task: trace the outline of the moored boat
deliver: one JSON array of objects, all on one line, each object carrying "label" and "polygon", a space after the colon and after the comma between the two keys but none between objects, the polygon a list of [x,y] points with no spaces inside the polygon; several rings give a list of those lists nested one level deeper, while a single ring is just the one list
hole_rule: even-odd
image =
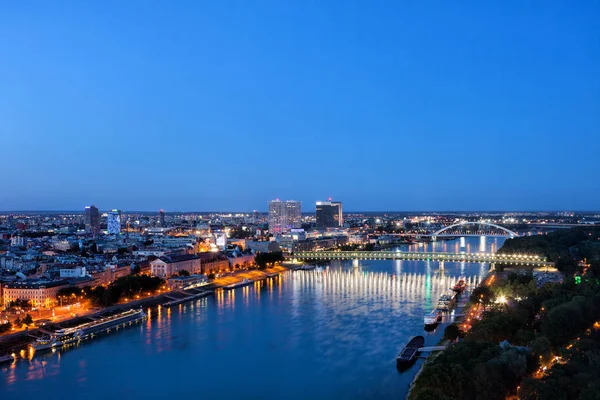
[{"label": "moored boat", "polygon": [[426,327],[428,326],[432,326],[437,324],[441,321],[442,317],[442,312],[438,309],[436,309],[425,315],[424,319],[424,323]]},{"label": "moored boat", "polygon": [[398,355],[396,359],[397,367],[403,368],[409,366],[418,358],[419,354],[419,348],[424,347],[424,336],[413,336],[408,343]]},{"label": "moored boat", "polygon": [[37,352],[52,349],[59,348],[63,346],[63,342],[58,339],[58,338],[54,336],[52,337],[39,338],[33,343],[29,345]]},{"label": "moored boat", "polygon": [[461,279],[455,284],[452,290],[458,294],[461,294],[466,288],[466,283],[464,279]]}]

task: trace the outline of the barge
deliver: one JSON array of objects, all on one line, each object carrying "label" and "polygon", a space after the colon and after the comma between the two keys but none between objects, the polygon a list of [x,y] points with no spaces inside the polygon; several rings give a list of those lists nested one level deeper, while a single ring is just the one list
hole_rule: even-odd
[{"label": "barge", "polygon": [[396,358],[396,363],[398,368],[403,369],[408,367],[413,364],[420,354],[419,349],[424,347],[424,336],[413,336],[408,343],[398,355]]}]

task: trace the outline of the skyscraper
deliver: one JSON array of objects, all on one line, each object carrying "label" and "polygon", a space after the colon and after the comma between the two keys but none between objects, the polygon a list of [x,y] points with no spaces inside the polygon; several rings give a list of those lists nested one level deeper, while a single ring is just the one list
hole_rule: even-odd
[{"label": "skyscraper", "polygon": [[100,216],[98,208],[94,205],[85,207],[84,216],[84,221],[86,233],[96,236],[100,233]]},{"label": "skyscraper", "polygon": [[293,228],[301,228],[301,202],[292,200],[284,201],[277,200],[269,201],[269,209],[268,224],[270,233],[275,234],[280,234],[288,231]]},{"label": "skyscraper", "polygon": [[320,201],[316,201],[316,220],[317,226],[321,228],[338,227],[343,227],[342,202],[336,202],[328,201],[324,202]]},{"label": "skyscraper", "polygon": [[159,220],[161,228],[166,226],[165,221],[165,214],[164,210],[161,209],[159,215]]},{"label": "skyscraper", "polygon": [[108,234],[114,235],[118,235],[120,233],[121,227],[121,214],[119,210],[115,209],[114,209],[107,213],[107,226]]}]

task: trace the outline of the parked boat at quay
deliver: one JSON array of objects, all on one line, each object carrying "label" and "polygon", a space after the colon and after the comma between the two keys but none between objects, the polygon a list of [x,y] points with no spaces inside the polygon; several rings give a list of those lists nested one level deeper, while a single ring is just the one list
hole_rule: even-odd
[{"label": "parked boat at quay", "polygon": [[448,311],[455,305],[456,301],[456,293],[455,293],[451,290],[446,293],[442,295],[438,301],[437,308],[439,310],[444,311]]},{"label": "parked boat at quay", "polygon": [[455,284],[452,290],[458,294],[462,294],[465,290],[467,286],[467,285],[464,279],[461,279]]},{"label": "parked boat at quay", "polygon": [[424,336],[413,336],[408,343],[398,355],[396,359],[397,367],[400,368],[405,368],[411,365],[418,358],[419,354],[419,348],[424,347],[424,343],[425,341]]},{"label": "parked boat at quay", "polygon": [[240,287],[247,286],[253,283],[253,281],[248,279],[244,279],[240,282],[239,282],[224,286],[223,288],[226,290],[231,290]]},{"label": "parked boat at quay", "polygon": [[56,330],[53,334],[39,338],[34,342],[30,344],[30,347],[37,352],[47,350],[57,349],[67,345],[75,343],[81,340],[93,337],[94,335],[103,331],[109,332],[111,328],[133,324],[144,319],[146,315],[141,309],[137,310],[132,309],[118,314],[107,317],[101,317],[90,322],[78,325],[73,327]]},{"label": "parked boat at quay", "polygon": [[436,325],[441,321],[442,317],[442,312],[438,309],[436,309],[425,315],[424,320],[424,324],[426,327],[430,327]]}]

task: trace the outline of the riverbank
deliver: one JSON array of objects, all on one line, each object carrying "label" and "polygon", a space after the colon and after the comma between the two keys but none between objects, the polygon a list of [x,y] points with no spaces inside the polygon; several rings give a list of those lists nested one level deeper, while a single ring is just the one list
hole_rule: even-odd
[{"label": "riverbank", "polygon": [[[191,294],[179,289],[156,295],[117,304],[109,307],[93,309],[86,313],[73,318],[67,319],[51,325],[58,326],[62,328],[76,326],[89,321],[89,317],[97,315],[113,314],[137,308],[154,308],[160,306],[173,300],[173,296],[184,300],[189,295],[189,299],[182,302],[193,301]],[[195,288],[196,291],[200,290],[211,294],[225,286],[241,282],[245,279],[253,281],[260,281],[281,273],[291,268],[293,266],[287,265],[278,265],[262,270],[258,270],[240,271],[232,275],[221,277],[206,285]],[[0,355],[13,353],[18,354],[23,350],[27,350],[28,344],[34,341],[35,339],[47,333],[47,330],[43,328],[36,328],[34,329],[28,329],[14,333],[0,336]]]}]

